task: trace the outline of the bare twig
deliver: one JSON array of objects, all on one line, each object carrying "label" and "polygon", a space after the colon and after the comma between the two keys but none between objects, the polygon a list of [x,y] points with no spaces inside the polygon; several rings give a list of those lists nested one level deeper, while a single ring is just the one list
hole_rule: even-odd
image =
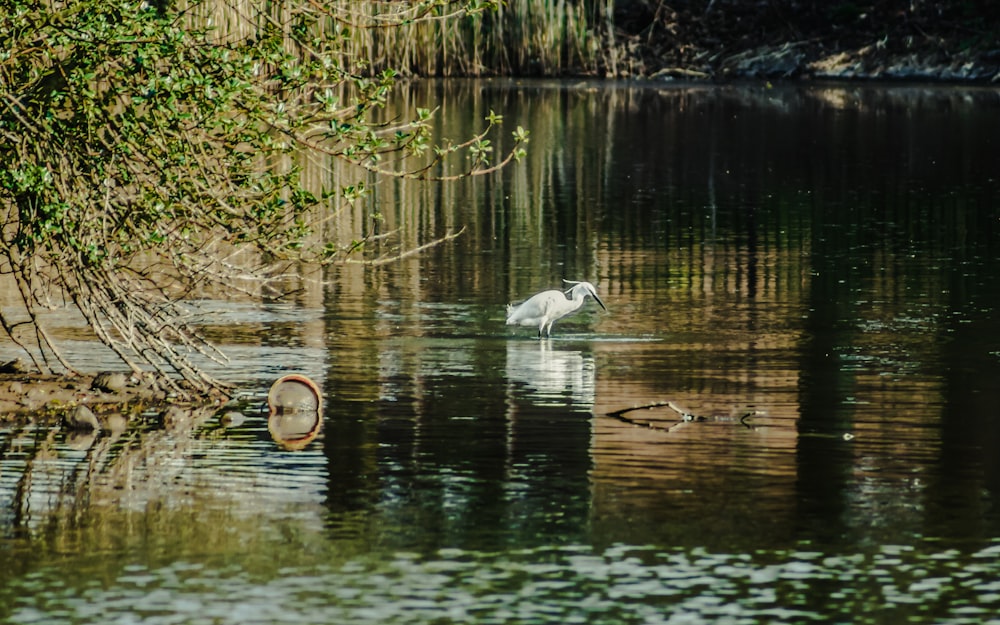
[{"label": "bare twig", "polygon": [[362,264],[372,266],[379,266],[398,261],[403,259],[420,253],[430,248],[435,247],[460,236],[465,232],[466,228],[464,226],[457,232],[447,232],[444,236],[414,248],[393,255],[380,257],[368,260],[357,260],[348,258],[343,261],[346,264]]}]

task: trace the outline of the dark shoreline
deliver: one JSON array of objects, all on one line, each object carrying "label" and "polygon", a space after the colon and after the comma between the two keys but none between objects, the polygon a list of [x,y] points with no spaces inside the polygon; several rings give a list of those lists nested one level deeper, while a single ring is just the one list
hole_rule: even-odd
[{"label": "dark shoreline", "polygon": [[777,79],[896,80],[953,83],[1000,84],[1000,4],[979,0],[934,3],[916,0],[907,4],[871,1],[814,4],[800,0],[677,0],[669,3],[658,0],[617,0],[613,17],[614,37],[604,41],[602,63],[605,77],[723,81],[735,79]]}]

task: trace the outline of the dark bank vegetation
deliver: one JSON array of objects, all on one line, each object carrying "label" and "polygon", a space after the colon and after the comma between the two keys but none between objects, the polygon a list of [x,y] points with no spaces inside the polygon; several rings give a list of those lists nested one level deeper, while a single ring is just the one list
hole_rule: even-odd
[{"label": "dark bank vegetation", "polygon": [[650,76],[729,78],[733,77],[926,79],[992,82],[1000,81],[1000,5],[984,0],[929,1],[859,0],[832,1],[784,0],[694,0],[663,2],[656,0],[633,0],[617,2],[614,17],[620,45],[627,50],[628,67],[635,73]]}]

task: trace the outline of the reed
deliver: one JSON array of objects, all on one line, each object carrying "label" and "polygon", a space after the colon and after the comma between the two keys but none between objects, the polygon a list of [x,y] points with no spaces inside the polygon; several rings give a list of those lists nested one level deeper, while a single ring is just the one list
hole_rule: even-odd
[{"label": "reed", "polygon": [[403,76],[544,76],[574,74],[593,75],[614,71],[610,55],[604,55],[604,39],[609,38],[613,0],[504,0],[496,11],[458,11],[459,2],[442,3],[428,12],[414,14],[414,2],[399,0],[375,1],[333,0],[312,4],[282,3],[280,10],[272,3],[259,0],[188,0],[194,19],[210,19],[221,42],[249,38],[255,30],[278,23],[291,32],[329,50],[339,50],[341,65],[361,74],[375,74],[391,68]]}]

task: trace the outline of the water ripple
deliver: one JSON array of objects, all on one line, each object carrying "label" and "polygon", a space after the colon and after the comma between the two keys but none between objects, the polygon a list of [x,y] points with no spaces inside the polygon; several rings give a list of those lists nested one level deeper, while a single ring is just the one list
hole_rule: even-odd
[{"label": "water ripple", "polygon": [[57,618],[69,623],[81,623],[97,617],[92,606],[101,606],[101,621],[107,623],[319,623],[394,624],[443,622],[454,623],[683,623],[692,622],[789,623],[842,621],[857,623],[909,622],[996,623],[1000,604],[998,544],[967,553],[951,550],[932,552],[887,549],[866,554],[842,555],[796,550],[751,555],[615,546],[600,552],[581,545],[514,551],[498,554],[448,549],[426,556],[402,552],[285,568],[262,584],[249,572],[237,569],[228,573],[179,562],[158,569],[132,565],[105,585],[85,584],[83,591],[63,584],[57,570],[44,570],[17,582],[22,586],[6,591],[16,598],[11,616],[14,623],[44,623]]}]

